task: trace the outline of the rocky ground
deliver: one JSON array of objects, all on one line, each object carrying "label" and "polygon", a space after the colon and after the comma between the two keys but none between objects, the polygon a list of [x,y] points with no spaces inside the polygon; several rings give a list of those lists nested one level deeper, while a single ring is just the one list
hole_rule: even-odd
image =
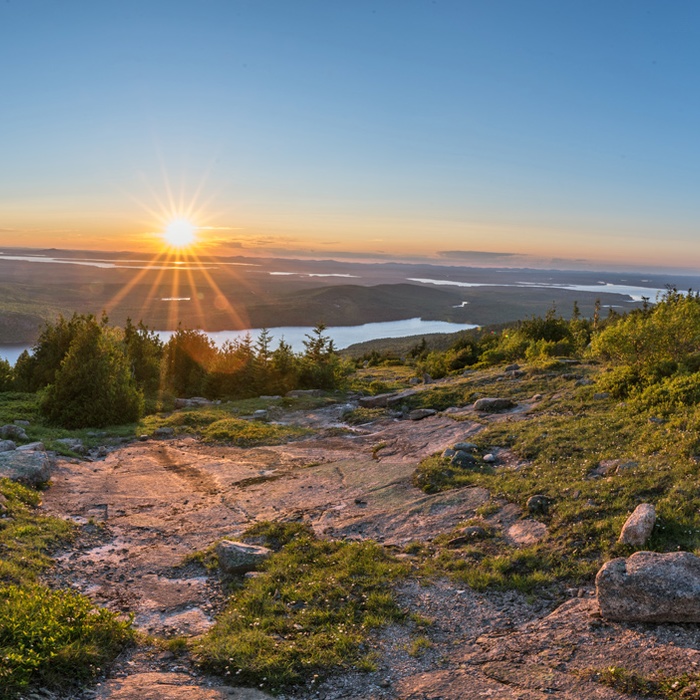
[{"label": "rocky ground", "polygon": [[[473,434],[481,426],[464,411],[458,423],[448,412],[417,421],[387,419],[348,431],[339,431],[339,407],[330,408],[287,416],[283,420],[318,428],[316,437],[280,446],[250,449],[205,445],[193,438],[143,441],[126,445],[97,460],[58,459],[42,506],[45,512],[81,522],[84,534],[70,550],[59,553],[51,582],[78,589],[109,609],[135,613],[135,625],[146,634],[193,637],[207,630],[224,601],[217,577],[186,557],[225,536],[234,538],[255,521],[298,518],[308,521],[320,536],[375,539],[390,546],[429,539],[467,519],[491,496],[484,488],[464,488],[429,496],[410,485],[417,461]],[[298,691],[285,698],[366,699],[370,698],[451,699],[630,698],[596,682],[589,671],[616,665],[643,672],[662,670],[675,674],[700,670],[700,631],[697,626],[612,623],[601,619],[592,587],[567,591],[568,599],[529,599],[518,593],[477,593],[444,579],[401,584],[400,604],[431,619],[424,647],[417,653],[405,628],[391,627],[375,637],[379,669],[370,673],[350,673]],[[153,646],[126,652],[96,685],[71,698],[165,700],[256,699],[268,696],[256,689],[233,689],[200,674],[187,656]],[[510,534],[513,543],[545,534],[516,505],[503,503],[500,511],[490,516],[491,524]]]}]

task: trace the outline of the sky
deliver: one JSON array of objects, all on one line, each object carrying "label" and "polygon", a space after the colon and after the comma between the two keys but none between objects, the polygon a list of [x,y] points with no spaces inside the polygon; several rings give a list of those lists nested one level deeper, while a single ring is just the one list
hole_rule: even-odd
[{"label": "sky", "polygon": [[188,219],[197,229],[198,249],[205,253],[375,257],[379,259],[429,259],[497,264],[534,263],[700,268],[700,89],[700,2],[681,0],[453,0],[137,0],[0,0],[0,245],[153,252],[163,247],[162,232],[173,219]]}]

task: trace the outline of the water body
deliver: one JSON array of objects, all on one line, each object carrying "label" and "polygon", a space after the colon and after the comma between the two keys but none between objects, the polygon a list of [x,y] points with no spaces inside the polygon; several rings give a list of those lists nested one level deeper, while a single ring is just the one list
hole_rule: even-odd
[{"label": "water body", "polygon": [[104,269],[124,268],[129,269],[175,270],[202,270],[215,269],[215,266],[203,264],[189,265],[182,263],[160,264],[147,264],[143,265],[133,264],[118,264],[119,261],[111,262],[100,260],[89,260],[64,258],[66,259],[43,256],[32,256],[10,255],[0,253],[0,262],[5,260],[10,261],[17,261],[58,264],[68,264],[93,267]]},{"label": "water body", "polygon": [[[332,339],[337,349],[342,349],[356,343],[383,338],[396,338],[437,333],[453,333],[478,327],[474,324],[459,324],[440,321],[425,321],[419,318],[405,320],[364,324],[356,326],[338,326],[325,328],[324,334]],[[276,327],[267,329],[273,337],[273,349],[282,338],[296,352],[301,352],[305,349],[303,343],[307,335],[313,331],[313,327]],[[220,331],[206,333],[218,347],[228,341],[242,339],[249,333],[254,341],[259,336],[261,328],[235,331]],[[173,335],[174,331],[157,331],[160,338],[165,342]]]},{"label": "water body", "polygon": [[[357,326],[346,326],[328,327],[324,333],[333,340],[337,349],[342,349],[356,343],[382,338],[393,338],[436,333],[452,333],[478,327],[473,324],[458,324],[440,321],[425,321],[419,318],[405,320],[365,324]],[[305,336],[313,331],[313,327],[277,327],[268,329],[273,337],[272,348],[276,348],[282,338],[297,352],[303,352]],[[248,332],[255,341],[262,329],[249,329],[245,330],[208,332],[207,334],[217,346],[223,345],[227,340],[232,341],[244,338]],[[31,350],[31,346],[23,345],[0,346],[0,359],[6,359],[13,365],[23,350]],[[165,342],[173,335],[174,331],[157,331],[158,336]]]},{"label": "water body", "polygon": [[507,287],[534,288],[553,288],[595,293],[617,294],[631,297],[632,301],[640,302],[644,296],[653,302],[659,296],[663,295],[666,290],[657,288],[614,284],[605,282],[592,285],[585,285],[558,283],[496,283],[464,282],[449,280],[441,280],[425,278],[407,278],[410,281],[439,286],[474,287],[492,286]]}]

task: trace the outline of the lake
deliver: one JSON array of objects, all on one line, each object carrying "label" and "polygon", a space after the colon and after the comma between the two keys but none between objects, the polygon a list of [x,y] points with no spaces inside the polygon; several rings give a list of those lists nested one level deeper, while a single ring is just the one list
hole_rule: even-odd
[{"label": "lake", "polygon": [[[453,333],[478,327],[474,324],[459,324],[440,321],[425,321],[419,318],[405,320],[365,324],[357,326],[342,326],[328,327],[324,333],[333,340],[337,349],[342,349],[356,343],[383,338],[394,338],[437,333]],[[273,350],[282,338],[289,344],[295,352],[302,352],[304,348],[303,344],[306,334],[312,333],[313,327],[278,327],[267,329],[273,337]],[[247,330],[208,332],[209,337],[219,346],[228,340],[232,341],[243,338],[248,332],[255,341],[262,329],[249,329]],[[26,345],[0,345],[0,358],[9,360],[11,364],[15,363],[21,352],[31,347]],[[168,340],[175,331],[155,331],[164,342]]]}]

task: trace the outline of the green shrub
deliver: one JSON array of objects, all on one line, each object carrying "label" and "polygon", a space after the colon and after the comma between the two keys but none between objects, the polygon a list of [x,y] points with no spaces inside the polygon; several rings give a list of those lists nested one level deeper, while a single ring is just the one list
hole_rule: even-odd
[{"label": "green shrub", "polygon": [[46,689],[55,689],[94,678],[101,670],[103,664],[114,658],[124,646],[133,640],[134,634],[128,621],[119,620],[116,614],[103,609],[96,609],[87,598],[71,591],[53,591],[43,586],[34,584],[25,586],[10,585],[0,588],[0,699],[8,700],[33,685]]},{"label": "green shrub", "polygon": [[266,445],[281,444],[289,440],[309,434],[309,430],[293,426],[277,425],[231,418],[226,418],[215,422],[205,428],[202,432],[202,440],[209,442],[224,442],[243,447],[259,445]]},{"label": "green shrub", "polygon": [[667,379],[661,382],[648,387],[635,397],[635,404],[647,409],[660,409],[665,412],[669,413],[681,407],[697,405],[700,401],[700,374],[682,375]]},{"label": "green shrub", "polygon": [[108,329],[91,319],[76,335],[52,383],[46,389],[41,401],[41,410],[48,422],[70,429],[96,427],[134,422],[142,416],[144,402],[143,394],[136,386],[123,347]]}]

